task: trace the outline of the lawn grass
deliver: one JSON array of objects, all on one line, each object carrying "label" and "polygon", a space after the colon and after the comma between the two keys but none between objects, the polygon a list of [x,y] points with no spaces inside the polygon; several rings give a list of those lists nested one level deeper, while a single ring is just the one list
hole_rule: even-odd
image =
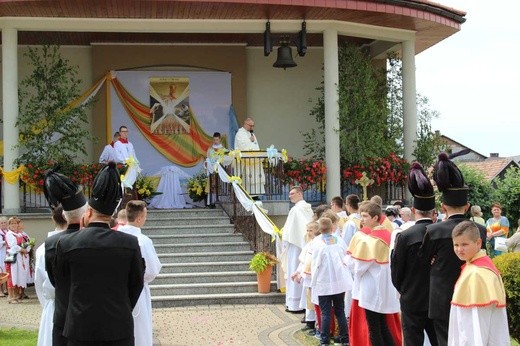
[{"label": "lawn grass", "polygon": [[25,330],[14,328],[0,328],[0,346],[33,346],[37,344],[38,331],[33,331]]}]

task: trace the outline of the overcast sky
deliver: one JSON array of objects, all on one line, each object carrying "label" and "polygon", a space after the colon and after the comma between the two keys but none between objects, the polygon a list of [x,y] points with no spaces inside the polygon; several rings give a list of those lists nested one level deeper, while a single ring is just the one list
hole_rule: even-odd
[{"label": "overcast sky", "polygon": [[416,77],[417,91],[430,99],[430,107],[440,112],[440,117],[431,124],[434,129],[484,155],[497,152],[502,156],[520,155],[520,25],[518,21],[520,10],[520,1],[516,0],[436,0],[436,2],[467,12],[466,21],[459,32],[416,56]]}]

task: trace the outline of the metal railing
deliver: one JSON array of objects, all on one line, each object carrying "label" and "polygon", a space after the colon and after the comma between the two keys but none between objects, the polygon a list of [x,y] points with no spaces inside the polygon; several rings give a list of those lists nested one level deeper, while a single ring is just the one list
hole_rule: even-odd
[{"label": "metal railing", "polygon": [[[252,250],[256,252],[267,251],[274,253],[274,245],[271,241],[271,237],[260,229],[253,215],[247,212],[237,200],[231,184],[223,183],[216,174],[210,180],[210,190],[216,195],[216,203],[221,205],[235,227],[235,233],[241,233],[249,243]],[[244,175],[244,167],[260,166],[257,158],[246,158],[241,158],[243,164],[242,168],[236,169],[236,165],[226,167],[228,175],[237,175],[249,181],[244,187],[249,192],[248,188],[254,188],[257,192],[259,183],[265,181],[264,194],[250,193],[260,200],[289,200],[288,195],[291,186],[283,183],[284,177],[283,165],[280,161],[275,165],[271,165],[267,159],[262,162],[263,171],[261,175],[256,168],[249,170],[250,175]],[[367,196],[380,195],[385,205],[397,200],[405,200],[405,186],[400,184],[388,183],[379,186],[369,186]],[[326,188],[324,179],[317,179],[318,183],[306,187],[304,194],[304,200],[315,206],[326,203]],[[361,197],[362,191],[359,186],[343,181],[342,186],[342,195],[355,194]]]}]

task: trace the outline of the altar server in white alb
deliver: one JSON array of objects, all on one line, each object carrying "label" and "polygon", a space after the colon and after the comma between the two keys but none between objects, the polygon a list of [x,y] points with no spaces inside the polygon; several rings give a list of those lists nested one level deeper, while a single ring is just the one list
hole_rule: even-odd
[{"label": "altar server in white alb", "polygon": [[482,346],[487,345],[510,345],[506,306],[506,298],[504,286],[499,271],[483,249],[481,249],[482,243],[481,234],[475,223],[470,221],[462,221],[452,230],[452,235],[454,250],[459,259],[465,261],[460,276],[456,282],[451,303],[448,333],[448,346],[470,345]]},{"label": "altar server in white alb", "polygon": [[99,163],[109,164],[107,163],[111,161],[117,162],[118,160],[118,155],[116,149],[114,148],[115,144],[119,141],[120,137],[120,136],[119,132],[115,132],[113,138],[112,142],[106,145],[103,150],[101,154],[99,159]]},{"label": "altar server in white alb", "polygon": [[136,200],[132,200],[127,203],[125,210],[127,215],[128,223],[117,230],[137,237],[143,259],[145,263],[144,286],[138,301],[132,312],[134,320],[134,337],[136,346],[144,346],[153,345],[153,333],[151,296],[149,284],[159,273],[162,267],[151,239],[142,233],[141,228],[146,223],[147,213],[147,209],[145,201]]},{"label": "altar server in white alb", "polygon": [[132,144],[128,139],[128,128],[125,126],[120,126],[119,131],[120,137],[118,141],[114,143],[114,148],[116,152],[117,158],[117,162],[127,165],[127,170],[124,177],[123,183],[125,187],[132,188],[137,176],[141,171],[137,157],[134,148]]},{"label": "altar server in white alb", "polygon": [[300,302],[303,288],[302,284],[291,280],[290,275],[298,270],[299,262],[299,256],[302,250],[305,246],[306,225],[311,221],[313,215],[312,206],[303,199],[303,190],[298,186],[294,186],[289,193],[289,199],[294,205],[289,212],[287,219],[283,228],[282,239],[282,243],[281,264],[283,271],[286,275],[285,281],[286,289],[286,305],[289,312],[301,311]]},{"label": "altar server in white alb", "polygon": [[[37,346],[48,346],[52,345],[52,338],[53,322],[55,307],[55,289],[48,277],[45,265],[45,243],[39,246],[36,251],[35,270],[35,288],[38,299],[42,307],[42,311],[39,330],[38,331],[38,337]],[[55,230],[47,233],[49,237],[62,232],[67,229],[67,222],[63,215],[63,209],[61,205],[58,205],[52,212],[52,219],[55,224]]]}]

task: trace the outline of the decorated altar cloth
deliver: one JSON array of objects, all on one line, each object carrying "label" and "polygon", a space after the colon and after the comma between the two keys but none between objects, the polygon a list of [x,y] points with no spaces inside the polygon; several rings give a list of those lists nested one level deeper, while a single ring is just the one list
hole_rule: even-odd
[{"label": "decorated altar cloth", "polygon": [[250,195],[261,195],[265,194],[265,177],[263,165],[264,161],[268,158],[266,151],[241,151],[241,155],[240,159],[235,159],[234,168],[235,175],[240,177],[242,180],[242,185]]},{"label": "decorated altar cloth", "polygon": [[189,179],[191,176],[178,167],[173,165],[164,167],[154,175],[161,176],[157,191],[163,193],[156,196],[150,201],[150,207],[156,209],[174,209],[191,208],[191,205],[187,204],[186,200],[185,193],[181,187],[181,179]]}]

